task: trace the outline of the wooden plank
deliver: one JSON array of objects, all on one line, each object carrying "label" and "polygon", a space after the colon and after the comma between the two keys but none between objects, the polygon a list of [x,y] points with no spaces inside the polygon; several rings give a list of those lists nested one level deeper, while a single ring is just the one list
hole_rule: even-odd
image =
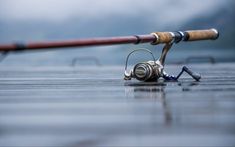
[{"label": "wooden plank", "polygon": [[[201,64],[189,65],[193,70],[202,74],[202,78],[201,82],[195,82],[185,74],[178,82],[163,82],[161,79],[159,82],[147,83],[135,81],[123,82],[123,67],[119,66],[105,67],[77,67],[73,68],[67,67],[21,67],[19,68],[1,67],[0,72],[0,146],[115,146],[193,146],[197,145],[206,146],[231,146],[235,145],[235,112],[235,67],[233,62],[228,64],[217,64],[213,65],[205,64]],[[179,66],[171,65],[166,67],[169,73],[176,73],[180,71]]]}]

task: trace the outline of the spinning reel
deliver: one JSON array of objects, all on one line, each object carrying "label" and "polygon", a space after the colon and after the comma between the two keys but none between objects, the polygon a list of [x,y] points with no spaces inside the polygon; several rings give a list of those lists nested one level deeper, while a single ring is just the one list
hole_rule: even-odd
[{"label": "spinning reel", "polygon": [[[177,81],[179,78],[183,73],[184,72],[188,73],[191,77],[197,81],[199,81],[201,78],[200,74],[192,72],[190,69],[185,66],[183,67],[181,72],[176,76],[171,75],[167,74],[164,70],[165,59],[168,52],[172,46],[173,43],[170,43],[165,45],[162,51],[162,53],[159,59],[157,61],[155,58],[153,54],[150,50],[146,49],[137,49],[128,54],[126,61],[125,67],[124,80],[131,80],[132,78],[136,79],[140,81],[149,82],[157,81],[160,78],[162,78],[166,80],[167,81]],[[127,69],[129,58],[134,52],[138,52],[136,51],[144,51],[148,53],[152,56],[152,60],[150,61],[137,63],[134,67],[133,69],[128,72]]]}]

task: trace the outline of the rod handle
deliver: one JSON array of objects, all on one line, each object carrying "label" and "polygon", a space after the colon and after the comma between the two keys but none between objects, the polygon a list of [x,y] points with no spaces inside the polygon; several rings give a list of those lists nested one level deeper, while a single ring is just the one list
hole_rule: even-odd
[{"label": "rod handle", "polygon": [[219,37],[219,33],[218,30],[214,29],[210,29],[206,30],[191,30],[183,32],[182,31],[174,32],[156,32],[152,33],[153,37],[154,35],[156,39],[154,42],[152,42],[153,45],[162,44],[178,43],[183,40],[184,41],[192,41],[209,40],[215,40]]},{"label": "rod handle", "polygon": [[184,34],[184,39],[182,40],[187,41],[192,41],[207,40],[215,40],[219,37],[219,33],[218,30],[214,29],[211,29],[207,30],[193,30],[185,31]]}]

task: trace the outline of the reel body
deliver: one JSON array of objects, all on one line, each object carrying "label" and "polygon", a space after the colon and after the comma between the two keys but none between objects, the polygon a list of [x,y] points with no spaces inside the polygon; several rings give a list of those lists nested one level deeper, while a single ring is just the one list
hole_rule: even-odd
[{"label": "reel body", "polygon": [[159,79],[162,75],[161,76],[162,72],[160,65],[159,65],[153,61],[149,61],[147,62],[139,63],[134,66],[133,71],[133,77],[140,81],[154,81]]},{"label": "reel body", "polygon": [[132,78],[136,79],[140,81],[149,82],[156,81],[160,78],[165,76],[164,75],[163,67],[160,63],[159,65],[159,61],[149,61],[145,62],[141,62],[136,64],[130,72],[125,71],[124,76],[124,80],[131,80]]},{"label": "reel body", "polygon": [[[140,81],[153,81],[157,80],[161,77],[162,77],[163,70],[163,66],[161,65],[159,61],[156,61],[154,56],[152,52],[150,50],[146,49],[137,49],[133,51],[127,56],[126,61],[124,77],[124,80],[132,80],[130,79],[134,78]],[[150,54],[151,54],[153,60],[145,62],[141,62],[136,64],[133,69],[131,69],[128,73],[127,69],[129,58],[134,52],[138,52],[136,51],[144,51]]]}]

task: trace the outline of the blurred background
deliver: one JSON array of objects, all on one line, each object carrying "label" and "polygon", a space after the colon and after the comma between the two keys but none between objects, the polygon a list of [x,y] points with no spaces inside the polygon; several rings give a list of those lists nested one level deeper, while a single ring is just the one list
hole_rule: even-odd
[{"label": "blurred background", "polygon": [[[235,9],[235,0],[199,0],[195,1],[181,0],[149,0],[145,1],[141,0],[102,0],[98,1],[92,0],[15,0],[0,0],[0,43],[25,42],[55,40],[65,40],[92,37],[97,37],[120,36],[146,34],[158,31],[169,31],[199,29],[217,28],[220,32],[220,38],[215,41],[208,41],[188,43],[181,43],[174,46],[167,57],[167,63],[176,63],[183,62],[188,58],[196,56],[199,57],[209,57],[213,58],[218,62],[235,62],[235,42],[232,37],[235,36]],[[74,48],[62,50],[34,51],[18,53],[10,53],[0,64],[0,66],[19,66],[23,65],[28,66],[70,66],[74,60],[79,59],[78,64],[85,65],[95,64],[110,65],[120,65],[124,64],[127,54],[132,50],[136,48],[144,47],[153,51],[157,57],[161,52],[162,46],[154,46],[147,44],[142,45],[122,45],[101,47],[83,48]],[[133,60],[147,60],[150,58],[139,54]]]}]

